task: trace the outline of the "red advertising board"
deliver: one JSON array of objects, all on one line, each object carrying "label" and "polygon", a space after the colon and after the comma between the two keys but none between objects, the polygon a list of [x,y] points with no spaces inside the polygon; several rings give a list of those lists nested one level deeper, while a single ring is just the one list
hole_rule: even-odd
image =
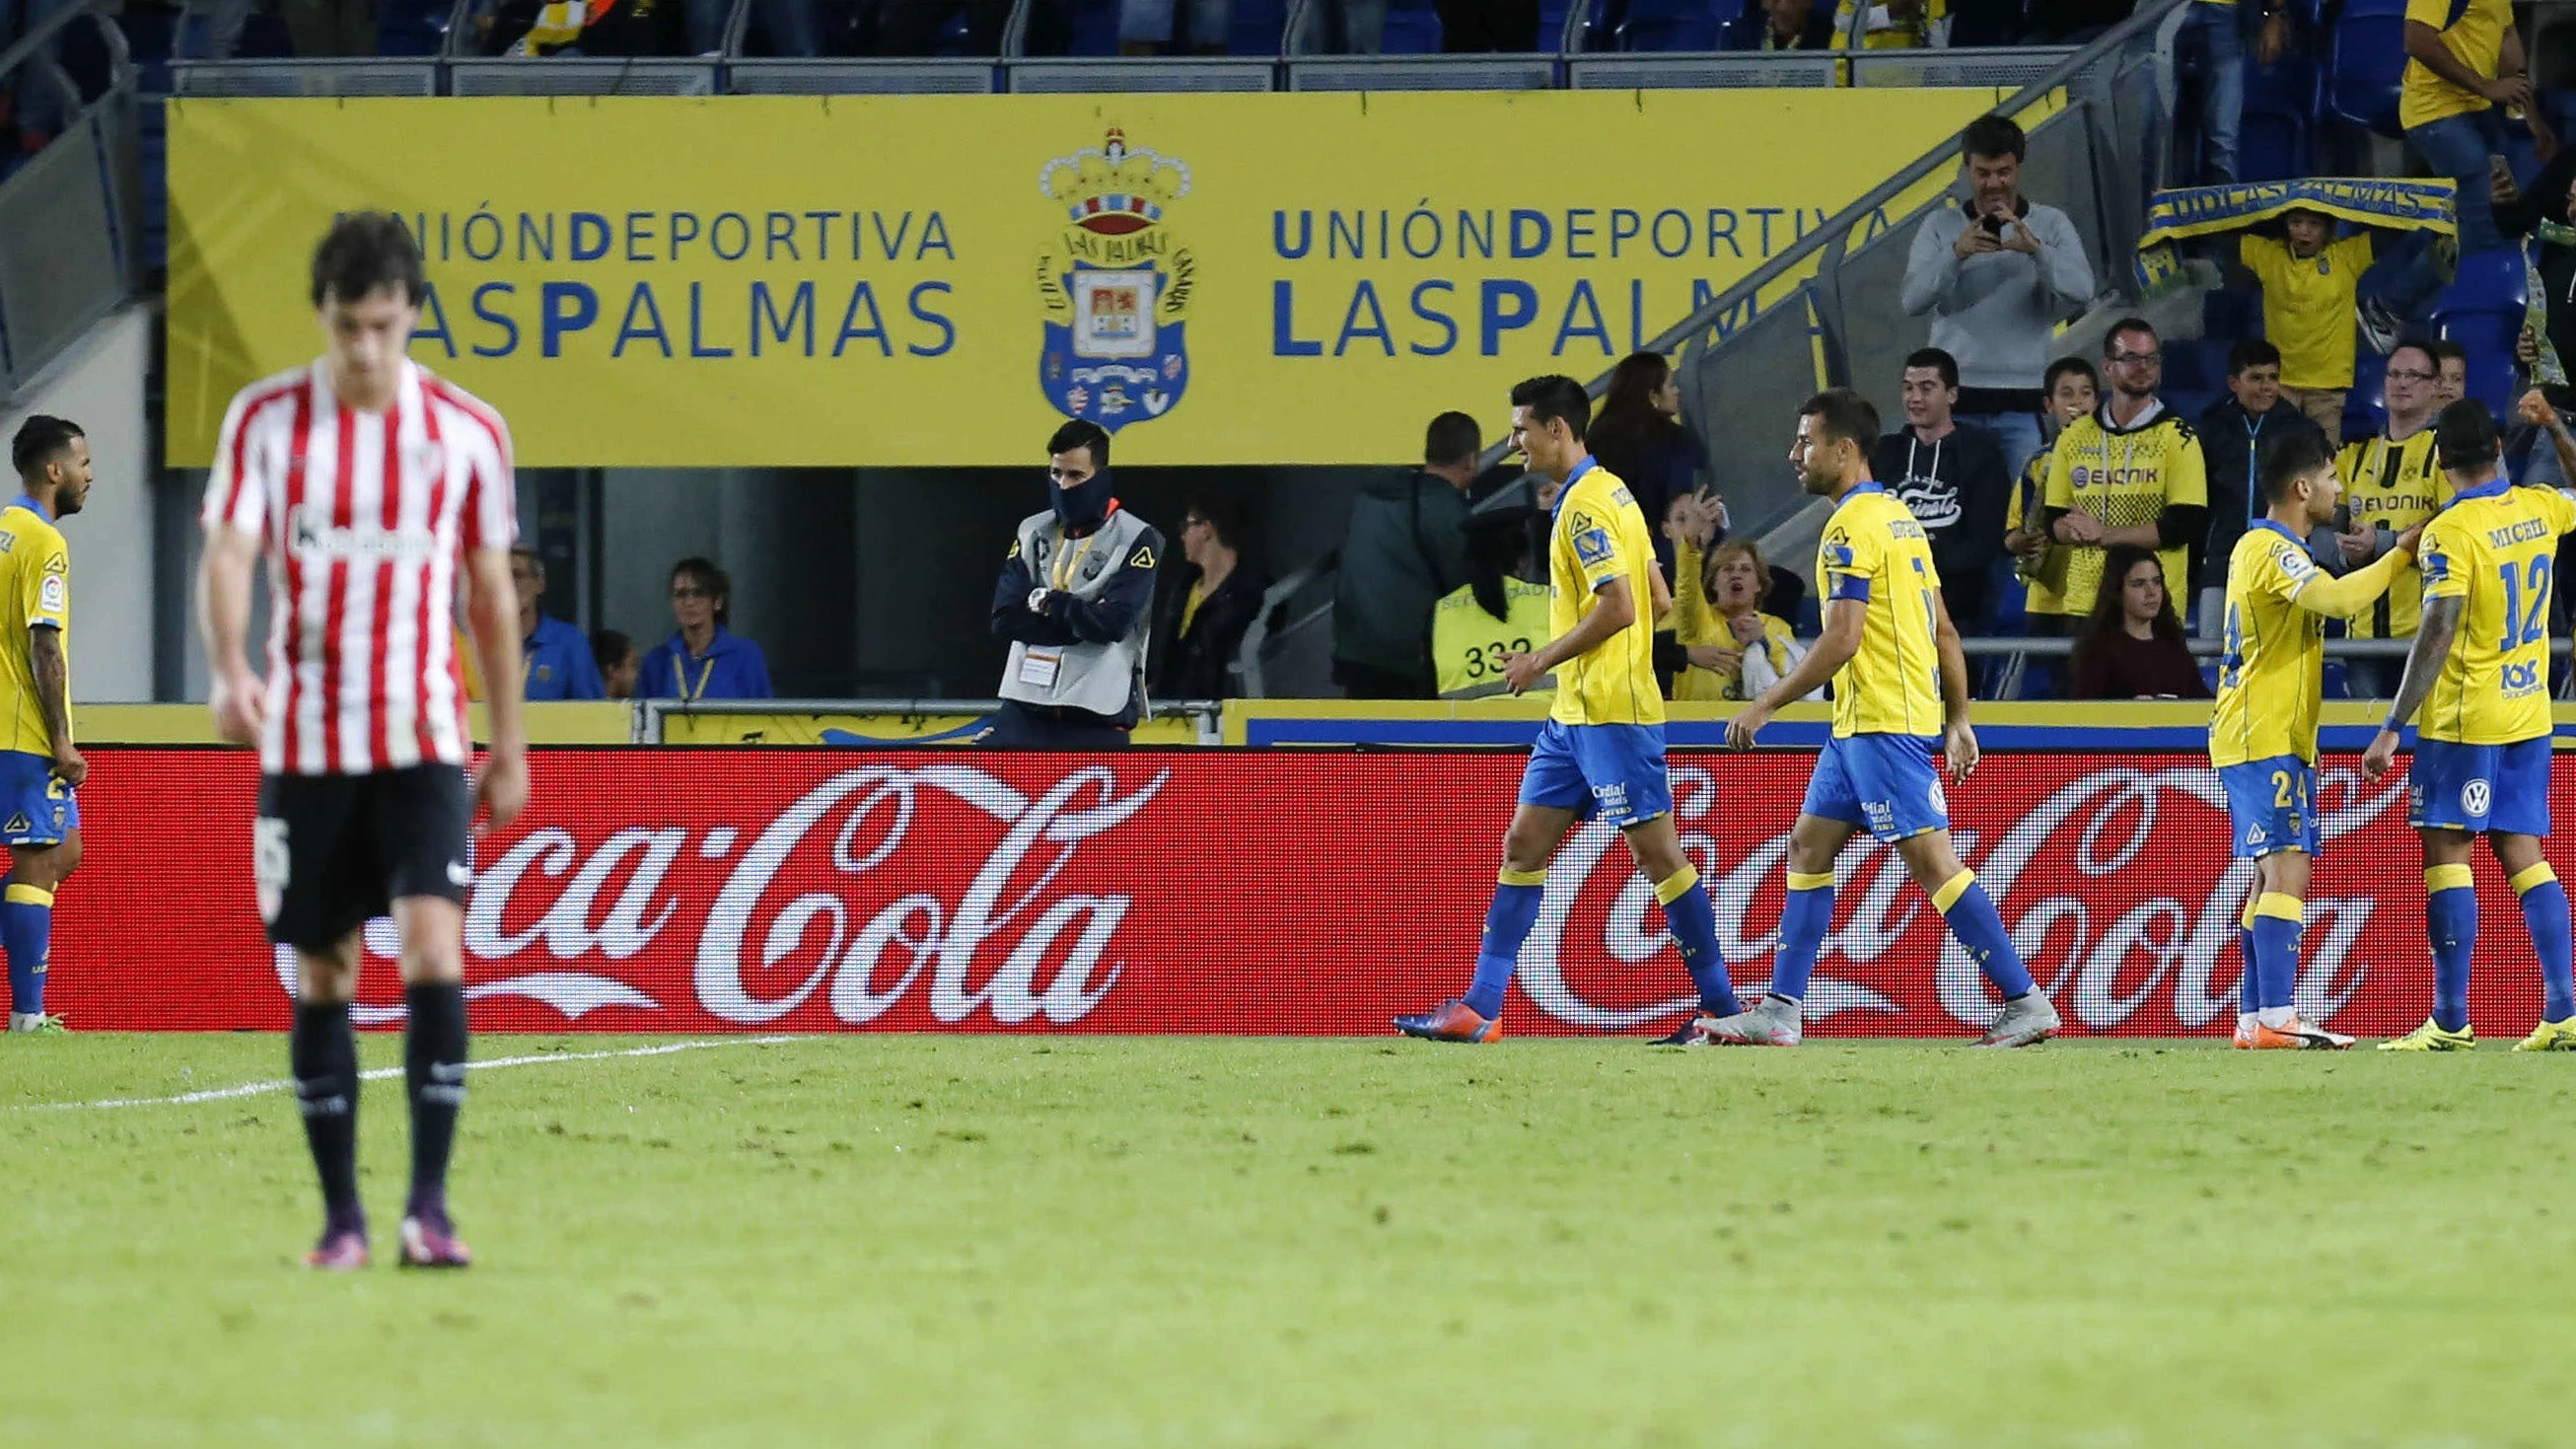
[{"label": "red advertising board", "polygon": [[[1464,986],[1522,762],[1509,752],[1141,751],[1098,757],[776,749],[539,751],[532,808],[511,830],[483,841],[465,932],[474,1021],[484,1030],[665,1032],[883,1030],[1367,1034]],[[2223,797],[2206,765],[2189,755],[1997,754],[1951,796],[1960,844],[2075,1034],[2224,1034],[2233,1024],[2238,914],[2251,867],[2228,859]],[[232,751],[100,748],[83,794],[88,859],[61,896],[49,1004],[80,1028],[282,1028],[293,961],[262,942],[249,872],[256,763]],[[2430,993],[2418,859],[2399,782],[2364,786],[2348,757],[2328,757],[2319,804],[2326,845],[2310,898],[2299,995],[2310,1012],[2351,1033],[2394,1034],[2421,1020]],[[1607,827],[1583,826],[1558,856],[1506,1018],[1512,1033],[1642,1033],[1674,1022],[1691,995],[1650,890]],[[1812,1034],[1966,1036],[1994,1010],[1975,970],[1891,853],[1863,843],[1845,854],[1835,926],[1808,997]],[[1722,944],[1743,986],[1765,981],[1781,903],[1781,861],[1812,757],[1785,753],[1674,755],[1678,823],[1714,894]],[[2485,859],[2475,1018],[2489,1035],[2526,1031],[2539,1015],[2537,970],[2512,896]],[[399,1017],[389,926],[370,927],[364,1020]]]}]

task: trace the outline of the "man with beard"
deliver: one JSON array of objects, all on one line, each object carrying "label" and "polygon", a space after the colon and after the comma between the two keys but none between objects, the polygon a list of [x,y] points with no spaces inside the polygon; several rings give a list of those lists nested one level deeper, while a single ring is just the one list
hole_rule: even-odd
[{"label": "man with beard", "polygon": [[1748,749],[1776,710],[1831,679],[1834,687],[1832,735],[1818,759],[1787,850],[1786,897],[1770,989],[1757,1007],[1729,1015],[1704,1014],[1693,1023],[1696,1043],[1794,1047],[1802,1038],[1802,1000],[1832,917],[1837,856],[1863,827],[1900,857],[2002,1000],[2002,1010],[1979,1044],[1998,1048],[2036,1044],[2058,1031],[2060,1015],[2031,979],[1995,906],[1951,844],[1939,754],[1957,780],[1966,780],[1978,760],[1964,655],[1942,599],[1925,532],[1871,475],[1865,445],[1878,436],[1877,410],[1856,392],[1837,388],[1817,395],[1803,406],[1790,457],[1806,490],[1835,504],[1819,547],[1817,577],[1825,593],[1824,630],[1806,658],[1726,726],[1729,746]]},{"label": "man with beard", "polygon": [[2043,499],[2042,529],[2067,550],[2062,585],[2045,589],[2035,583],[2030,593],[2029,634],[2071,636],[2077,623],[2090,614],[2103,580],[2109,550],[2122,544],[2156,550],[2167,580],[2187,579],[2190,546],[2206,537],[2208,476],[2198,433],[2157,396],[2161,378],[2161,346],[2152,325],[2132,316],[2115,323],[2104,339],[2106,398],[2096,412],[2067,426],[2054,447]]}]

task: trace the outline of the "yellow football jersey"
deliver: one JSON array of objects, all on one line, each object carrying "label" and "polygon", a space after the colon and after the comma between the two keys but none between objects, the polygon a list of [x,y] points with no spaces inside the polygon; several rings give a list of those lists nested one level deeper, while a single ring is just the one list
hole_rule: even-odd
[{"label": "yellow football jersey", "polygon": [[35,687],[32,630],[43,626],[59,630],[68,666],[69,601],[67,548],[63,537],[50,519],[23,497],[0,511],[0,599],[13,611],[0,642],[0,699],[5,699],[6,735],[0,738],[0,749],[50,756],[55,743]]},{"label": "yellow football jersey", "polygon": [[2380,598],[2402,567],[2412,568],[2410,557],[2394,551],[2340,579],[2325,574],[2308,555],[2304,542],[2286,526],[2267,518],[2255,520],[2235,546],[2228,563],[2224,632],[2217,697],[2210,726],[2209,749],[2212,765],[2222,767],[2289,754],[2315,762],[2322,679],[2324,619],[2349,616]]},{"label": "yellow football jersey", "polygon": [[1819,549],[1816,577],[1822,580],[1827,611],[1838,600],[1859,600],[1867,605],[1860,647],[1833,679],[1833,734],[1839,738],[1868,732],[1936,736],[1945,728],[1935,612],[1939,581],[1925,533],[1904,505],[1876,482],[1864,482],[1846,494],[1828,520]]},{"label": "yellow football jersey", "polygon": [[2576,497],[2553,489],[2514,487],[2500,479],[2462,492],[2427,525],[2422,541],[2423,599],[2462,598],[2466,601],[2456,638],[2417,720],[2421,739],[2471,744],[2507,744],[2549,735],[2553,726],[2547,694],[2549,604],[2558,539],[2576,527]]},{"label": "yellow football jersey", "polygon": [[[2189,424],[2161,407],[2126,429],[2110,426],[2108,404],[2066,426],[2053,449],[2044,498],[2044,508],[2087,512],[2110,528],[2154,524],[2169,505],[2204,506],[2207,502],[2206,466],[2201,444]],[[2030,611],[2088,615],[2097,599],[2108,550],[2098,547],[2066,548],[2062,588],[2044,590],[2035,583],[2030,597]],[[2168,581],[2187,580],[2188,545],[2159,551],[2159,558]]]},{"label": "yellow football jersey", "polygon": [[1615,578],[1625,578],[1636,612],[1630,624],[1595,649],[1556,665],[1557,690],[1550,718],[1569,725],[1661,724],[1666,716],[1653,664],[1653,587],[1646,572],[1655,562],[1646,522],[1625,483],[1589,458],[1577,467],[1558,498],[1551,530],[1550,636],[1558,639],[1570,634],[1596,606],[1598,591]]},{"label": "yellow football jersey", "polygon": [[[2374,527],[2383,524],[2397,534],[2424,522],[2450,501],[2455,490],[2435,457],[2433,428],[2426,426],[2401,441],[2389,441],[2384,435],[2350,442],[2341,449],[2336,460],[2351,523]],[[2411,638],[2418,626],[2422,593],[2420,570],[2411,565],[2400,572],[2388,593],[2372,608],[2354,617],[2348,631],[2351,638]]]}]

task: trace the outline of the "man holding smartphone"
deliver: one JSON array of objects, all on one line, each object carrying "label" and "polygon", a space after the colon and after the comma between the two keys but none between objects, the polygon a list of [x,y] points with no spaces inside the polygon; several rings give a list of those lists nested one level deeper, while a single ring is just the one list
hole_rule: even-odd
[{"label": "man holding smartphone", "polygon": [[2095,282],[2080,237],[2064,211],[2031,202],[2018,191],[2019,171],[2027,149],[2023,131],[2010,119],[1988,114],[1962,132],[1962,198],[1928,217],[1915,235],[1902,288],[1902,305],[1907,315],[1932,317],[1929,344],[1955,358],[1958,376],[1957,420],[1992,433],[2001,447],[2008,476],[2041,449],[2042,376],[2050,360],[2054,329],[2090,301]]}]

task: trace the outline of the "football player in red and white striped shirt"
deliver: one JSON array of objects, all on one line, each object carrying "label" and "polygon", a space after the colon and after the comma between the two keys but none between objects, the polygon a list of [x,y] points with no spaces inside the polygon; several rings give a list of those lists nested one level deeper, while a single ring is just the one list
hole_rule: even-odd
[{"label": "football player in red and white striped shirt", "polygon": [[[325,1197],[326,1227],[307,1263],[327,1269],[364,1266],[369,1248],[354,1175],[358,1068],[350,1019],[366,921],[390,911],[399,928],[408,1017],[406,1057],[415,1160],[401,1244],[405,1265],[463,1267],[470,1259],[447,1217],[444,1184],[467,1068],[460,911],[471,882],[467,836],[477,803],[503,826],[527,801],[525,739],[517,691],[493,692],[490,755],[469,787],[470,742],[452,622],[461,561],[474,651],[483,679],[518,679],[521,665],[509,551],[516,540],[511,445],[499,413],[408,360],[406,350],[427,286],[421,255],[393,216],[357,213],[338,220],[314,253],[310,290],[328,346],[323,359],[243,389],[226,415],[205,503],[199,610],[222,737],[261,749],[262,783],[254,845],[258,897],[271,939],[296,950],[299,988],[291,1041],[292,1076]],[[245,655],[252,570],[264,555],[270,577],[271,627],[264,681]]]}]

